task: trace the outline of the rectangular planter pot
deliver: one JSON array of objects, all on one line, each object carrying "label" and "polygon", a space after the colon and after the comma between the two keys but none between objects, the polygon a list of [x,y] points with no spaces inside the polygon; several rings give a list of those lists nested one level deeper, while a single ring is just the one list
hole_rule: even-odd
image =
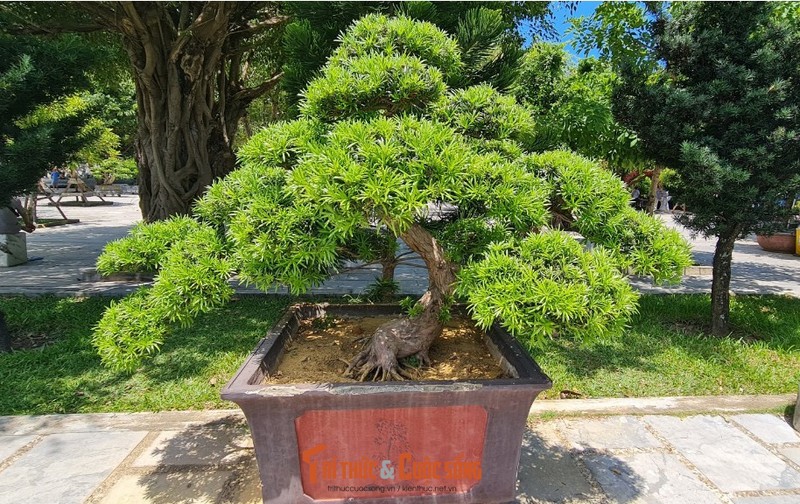
[{"label": "rectangular planter pot", "polygon": [[522,437],[531,404],[537,395],[553,385],[517,340],[497,325],[484,334],[488,349],[506,371],[508,378],[489,380],[426,381],[264,385],[264,378],[276,370],[288,342],[296,335],[301,320],[327,316],[357,317],[401,314],[401,308],[394,305],[299,305],[292,307],[267,335],[223,390],[221,397],[239,404],[247,419],[253,437],[262,483],[263,502],[272,504],[329,503],[493,503],[514,501]]}]

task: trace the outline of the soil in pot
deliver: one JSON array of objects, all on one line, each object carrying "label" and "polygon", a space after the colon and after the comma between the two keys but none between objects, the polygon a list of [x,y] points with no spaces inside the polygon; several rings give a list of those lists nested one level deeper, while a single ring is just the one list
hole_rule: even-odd
[{"label": "soil in pot", "polygon": [[[343,374],[349,362],[368,340],[374,330],[394,317],[384,316],[349,318],[328,317],[303,321],[297,334],[288,346],[275,374],[265,379],[266,384],[357,382]],[[483,332],[476,328],[471,320],[465,317],[454,317],[446,325],[442,334],[433,344],[429,353],[432,363],[431,367],[421,367],[413,360],[405,363],[415,379],[424,381],[431,380],[492,379],[504,377],[505,373],[484,344]]]}]

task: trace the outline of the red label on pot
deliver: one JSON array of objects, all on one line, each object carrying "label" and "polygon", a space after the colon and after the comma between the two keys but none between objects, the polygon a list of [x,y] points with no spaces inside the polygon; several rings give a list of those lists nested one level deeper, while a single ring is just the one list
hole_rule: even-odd
[{"label": "red label on pot", "polygon": [[302,484],[305,493],[313,499],[358,498],[449,494],[465,492],[482,479],[481,465],[487,420],[486,410],[479,406],[451,406],[445,407],[308,411],[295,420],[300,455]]}]

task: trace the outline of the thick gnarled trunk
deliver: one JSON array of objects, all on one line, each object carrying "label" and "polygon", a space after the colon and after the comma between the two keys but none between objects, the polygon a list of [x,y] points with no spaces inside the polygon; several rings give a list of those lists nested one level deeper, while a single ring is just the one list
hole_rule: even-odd
[{"label": "thick gnarled trunk", "polygon": [[182,2],[177,9],[154,3],[119,2],[110,7],[97,4],[83,4],[85,8],[122,34],[124,46],[132,63],[138,107],[138,136],[136,144],[141,209],[145,220],[152,221],[190,212],[191,205],[215,179],[229,173],[235,166],[233,143],[238,124],[252,101],[277,85],[279,73],[257,87],[245,88],[248,66],[245,55],[248,50],[243,43],[255,31],[279,25],[286,20],[280,17],[260,19],[256,26],[247,23],[260,13],[260,3],[217,2],[196,3]]},{"label": "thick gnarled trunk", "polygon": [[233,168],[235,159],[232,149],[232,138],[228,139],[215,132],[219,127],[216,123],[219,119],[212,115],[214,87],[206,77],[192,84],[193,92],[187,96],[181,93],[180,81],[186,79],[173,68],[166,72],[174,82],[163,89],[149,87],[137,78],[138,118],[139,128],[136,146],[139,171],[139,184],[140,204],[143,216],[148,221],[163,219],[172,215],[189,213],[192,204],[216,178],[226,175]]},{"label": "thick gnarled trunk", "polygon": [[[181,102],[180,96],[151,96],[139,89],[138,112],[139,132],[136,143],[137,163],[139,170],[139,184],[140,206],[145,221],[159,220],[175,214],[185,214],[189,212],[190,204],[200,193],[202,188],[212,181],[211,170],[206,147],[208,140],[204,120],[197,121],[197,117],[171,117],[169,101]],[[185,137],[192,137],[194,141],[190,144]]]},{"label": "thick gnarled trunk", "polygon": [[711,301],[712,305],[712,334],[716,336],[726,336],[729,332],[730,306],[730,287],[732,256],[736,239],[738,234],[738,228],[719,237],[716,244],[712,270],[713,274],[712,281]]},{"label": "thick gnarled trunk", "polygon": [[425,262],[428,270],[429,284],[428,289],[418,302],[422,312],[412,317],[405,317],[388,322],[376,330],[367,346],[351,363],[347,371],[352,376],[362,380],[372,378],[383,380],[391,379],[398,380],[408,376],[398,363],[400,359],[413,356],[417,357],[421,363],[426,365],[430,363],[428,352],[431,345],[443,330],[440,314],[455,289],[455,267],[445,257],[443,248],[430,233],[418,224],[414,224],[400,236],[410,249],[419,254]]}]

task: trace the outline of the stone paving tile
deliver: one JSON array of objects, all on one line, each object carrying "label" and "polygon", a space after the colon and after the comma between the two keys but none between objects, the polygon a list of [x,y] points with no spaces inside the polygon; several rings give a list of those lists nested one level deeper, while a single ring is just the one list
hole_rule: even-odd
[{"label": "stone paving tile", "polygon": [[[779,448],[780,453],[799,466],[800,466],[800,447],[788,447],[784,448]],[[800,499],[797,501],[800,502]]]},{"label": "stone paving tile", "polygon": [[230,491],[221,499],[223,504],[262,504],[262,490],[259,471],[254,453],[251,457],[245,460],[243,467],[236,470],[229,486]]},{"label": "stone paving tile", "polygon": [[702,473],[714,483],[717,487],[726,492],[792,489],[800,489],[800,474],[775,455],[718,416],[696,416],[683,419],[664,416],[650,416],[645,418],[656,430]]},{"label": "stone paving tile", "polygon": [[783,419],[775,415],[769,414],[746,414],[731,417],[731,419],[743,427],[764,442],[768,444],[795,443],[800,443],[800,435]]},{"label": "stone paving tile", "polygon": [[591,453],[584,457],[585,463],[612,502],[620,504],[624,503],[671,504],[683,503],[700,504],[717,504],[722,502],[718,496],[695,476],[675,455],[663,453],[642,453],[630,455],[615,455]]},{"label": "stone paving tile", "polygon": [[734,504],[798,504],[800,501],[800,494],[796,495],[765,496],[743,497],[737,497],[732,499]]},{"label": "stone paving tile", "polygon": [[220,501],[219,497],[227,480],[231,477],[232,471],[214,471],[192,472],[183,471],[166,473],[151,473],[143,475],[123,475],[108,491],[99,502],[103,504],[214,504]]},{"label": "stone paving tile", "polygon": [[168,466],[181,465],[209,465],[233,463],[241,457],[252,451],[252,441],[248,431],[237,427],[213,428],[190,428],[179,431],[167,431],[161,432],[148,448],[134,461],[133,466],[138,467],[164,465]]},{"label": "stone paving tile", "polygon": [[36,436],[0,436],[0,464],[6,459],[11,456],[21,448],[34,440]]},{"label": "stone paving tile", "polygon": [[532,499],[538,501],[589,500],[595,492],[580,468],[579,464],[563,446],[563,444],[558,438],[557,430],[553,422],[535,425],[524,434],[522,446],[517,488],[519,502],[528,502]]},{"label": "stone paving tile", "polygon": [[620,416],[607,418],[583,420],[567,420],[559,423],[559,428],[573,448],[580,450],[590,449],[599,450],[644,449],[661,447],[661,443],[651,434],[647,430],[645,425],[640,419],[630,416]]},{"label": "stone paving tile", "polygon": [[47,437],[5,470],[0,473],[0,494],[3,502],[18,504],[40,504],[44,503],[81,504],[144,437],[146,432],[128,432],[55,434]]}]

